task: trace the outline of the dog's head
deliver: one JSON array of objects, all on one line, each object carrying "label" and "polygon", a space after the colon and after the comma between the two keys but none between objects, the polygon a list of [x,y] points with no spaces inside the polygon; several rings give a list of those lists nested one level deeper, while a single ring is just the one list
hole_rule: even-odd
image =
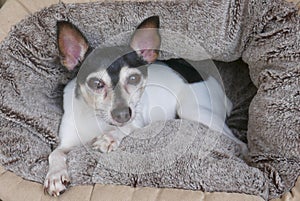
[{"label": "dog's head", "polygon": [[76,92],[76,98],[81,98],[91,107],[95,110],[95,114],[99,116],[108,123],[117,126],[121,126],[131,121],[135,116],[137,106],[146,84],[147,74],[147,66],[156,60],[158,56],[158,50],[160,46],[160,36],[158,31],[159,25],[159,20],[158,16],[153,16],[143,21],[137,28],[132,36],[130,44],[126,47],[120,47],[98,48],[91,50],[87,41],[83,35],[73,24],[64,21],[57,24],[58,30],[58,46],[61,58],[61,62],[67,69],[71,70],[80,65],[80,70],[77,77]]}]

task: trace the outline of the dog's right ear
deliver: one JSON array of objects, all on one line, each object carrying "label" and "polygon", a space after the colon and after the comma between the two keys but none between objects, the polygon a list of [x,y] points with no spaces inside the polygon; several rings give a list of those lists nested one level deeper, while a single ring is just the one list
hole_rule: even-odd
[{"label": "dog's right ear", "polygon": [[137,53],[142,59],[149,63],[151,63],[155,62],[158,56],[161,42],[161,38],[159,32],[159,28],[160,24],[159,20],[159,16],[153,16],[144,20],[137,28],[132,36],[130,45]]},{"label": "dog's right ear", "polygon": [[71,71],[72,70],[79,64],[83,61],[87,52],[89,48],[89,45],[86,39],[76,26],[71,23],[66,21],[58,21],[57,24],[57,36],[58,48],[60,53],[61,59],[60,57],[61,64]]}]

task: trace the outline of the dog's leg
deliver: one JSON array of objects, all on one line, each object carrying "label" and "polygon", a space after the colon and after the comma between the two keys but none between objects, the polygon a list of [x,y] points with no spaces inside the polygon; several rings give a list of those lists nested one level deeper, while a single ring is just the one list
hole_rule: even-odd
[{"label": "dog's leg", "polygon": [[117,149],[122,139],[122,137],[118,136],[118,132],[114,131],[111,131],[106,134],[100,135],[101,136],[95,138],[92,142],[92,146],[94,150],[97,150],[103,153],[108,153]]},{"label": "dog's leg", "polygon": [[116,130],[118,129],[104,133],[106,134],[99,135],[101,136],[95,138],[92,142],[92,146],[94,150],[97,150],[104,153],[108,153],[117,149],[119,146],[122,140],[127,134],[126,134],[120,130]]},{"label": "dog's leg", "polygon": [[67,170],[66,158],[66,154],[71,150],[69,149],[64,148],[60,147],[57,147],[49,156],[49,170],[46,176],[46,178],[44,184],[44,188],[45,192],[47,191],[50,195],[54,196],[58,196],[65,190],[66,190],[67,186],[70,182],[70,179]]},{"label": "dog's leg", "polygon": [[130,124],[123,127],[116,127],[114,130],[108,131],[104,134],[100,135],[100,136],[95,138],[92,142],[92,146],[94,150],[96,150],[106,153],[116,150],[119,146],[123,138],[130,134],[134,129],[140,128],[140,126]]}]

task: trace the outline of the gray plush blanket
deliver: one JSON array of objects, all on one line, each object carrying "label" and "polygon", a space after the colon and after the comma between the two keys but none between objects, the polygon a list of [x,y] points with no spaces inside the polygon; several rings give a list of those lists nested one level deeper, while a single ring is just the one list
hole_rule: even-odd
[{"label": "gray plush blanket", "polygon": [[[193,60],[201,60],[203,56],[197,44],[201,44],[218,66],[226,91],[234,104],[234,109],[227,123],[241,140],[248,141],[250,152],[246,160],[239,159],[239,150],[235,143],[221,134],[210,130],[198,123],[179,120],[164,122],[157,122],[150,126],[135,132],[124,140],[118,150],[109,154],[101,154],[86,146],[79,147],[68,154],[68,165],[73,185],[98,183],[107,184],[121,184],[135,186],[167,187],[209,191],[237,192],[258,195],[266,199],[276,197],[291,189],[300,173],[300,93],[299,89],[300,75],[300,20],[297,9],[291,4],[278,0],[255,1],[247,0],[205,0],[199,1],[93,3],[79,4],[58,4],[42,10],[23,20],[12,29],[9,35],[0,45],[0,164],[26,179],[43,182],[48,167],[47,158],[52,149],[58,144],[58,129],[62,112],[62,90],[66,83],[75,75],[67,71],[59,64],[56,40],[56,20],[68,20],[77,25],[93,47],[125,44],[129,40],[126,35],[118,34],[133,30],[138,23],[148,16],[157,15],[161,16],[161,27],[181,34],[190,39],[180,41],[162,37],[164,48],[173,52],[179,52],[181,57]],[[231,62],[240,58],[249,65],[249,72],[242,60]],[[205,61],[201,61],[200,65],[205,67]],[[162,58],[168,58],[166,53]]]}]

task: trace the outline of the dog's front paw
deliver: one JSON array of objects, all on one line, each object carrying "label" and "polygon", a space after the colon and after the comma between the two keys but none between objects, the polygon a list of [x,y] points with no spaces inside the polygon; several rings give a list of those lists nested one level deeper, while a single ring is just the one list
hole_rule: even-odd
[{"label": "dog's front paw", "polygon": [[112,136],[104,134],[96,138],[95,139],[92,145],[92,146],[94,150],[98,150],[104,153],[107,153],[113,151],[117,149],[120,143],[120,141]]},{"label": "dog's front paw", "polygon": [[49,195],[57,197],[58,196],[64,192],[69,184],[70,184],[70,179],[66,168],[60,168],[62,169],[58,169],[50,171],[49,171],[46,177],[44,184],[44,192],[48,192],[49,194]]}]

